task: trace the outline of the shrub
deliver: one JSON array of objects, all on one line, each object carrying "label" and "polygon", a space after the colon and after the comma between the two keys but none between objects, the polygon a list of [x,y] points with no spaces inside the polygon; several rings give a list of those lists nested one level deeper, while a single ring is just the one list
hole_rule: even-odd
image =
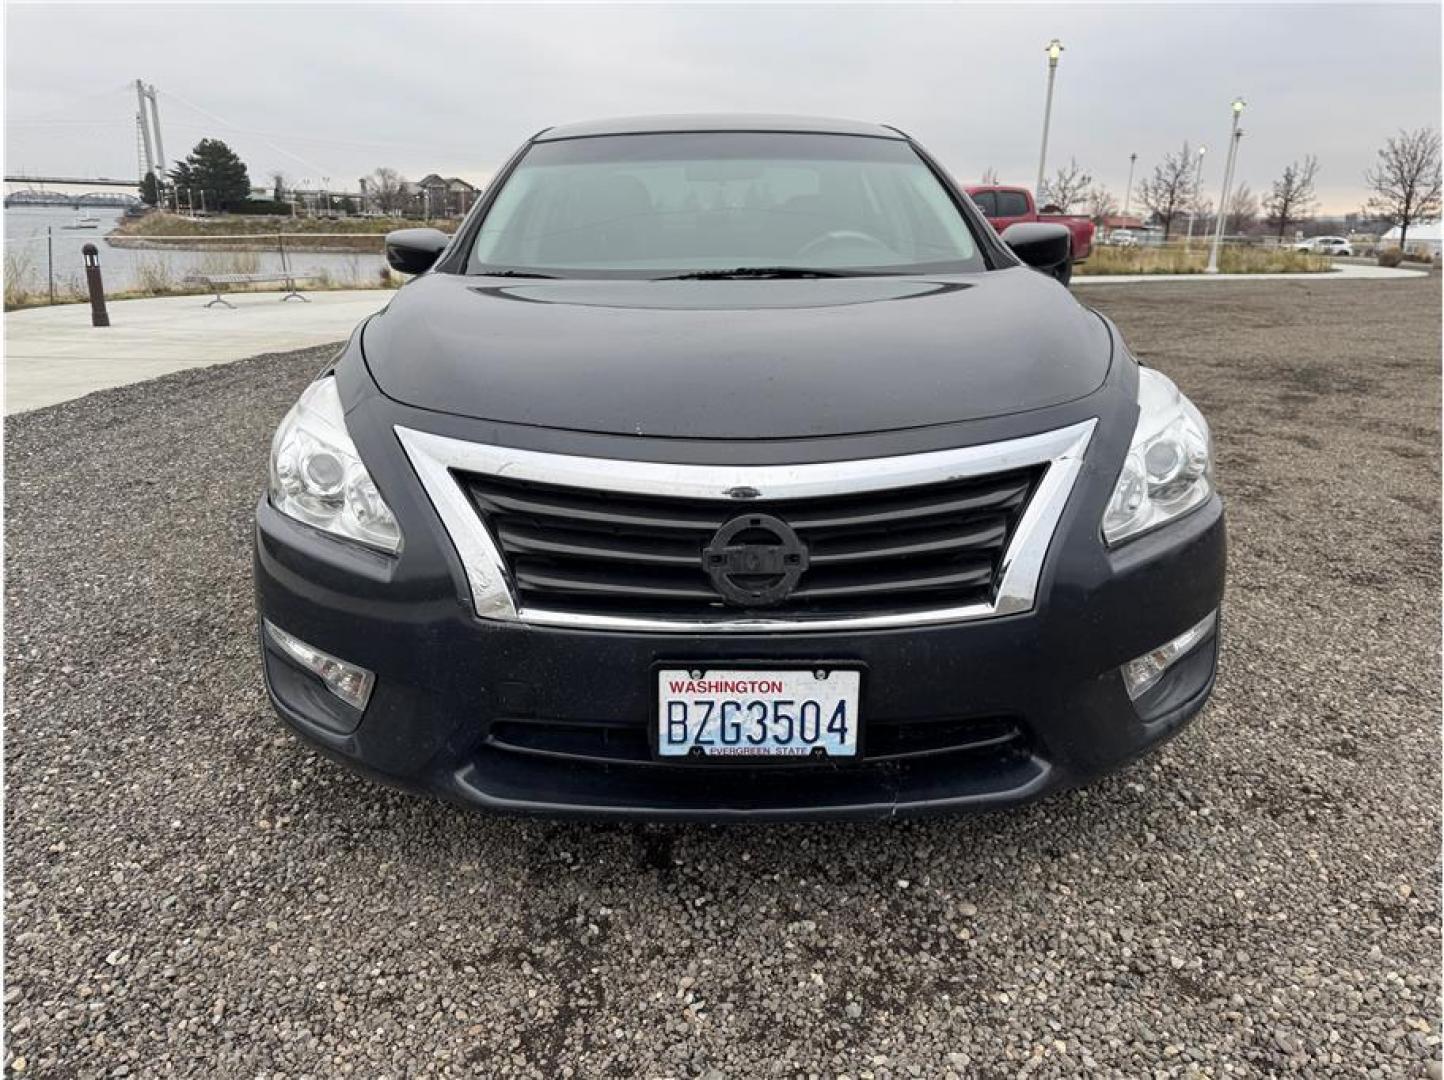
[{"label": "shrub", "polygon": [[1405,251],[1403,256],[1404,261],[1421,263],[1427,265],[1432,265],[1433,259],[1430,253],[1416,250]]},{"label": "shrub", "polygon": [[250,215],[264,215],[291,216],[292,210],[291,204],[274,200],[250,199],[244,202],[226,206],[226,212],[235,214]]},{"label": "shrub", "polygon": [[1403,254],[1399,248],[1388,248],[1380,251],[1377,257],[1378,266],[1389,267],[1398,267],[1403,260]]}]

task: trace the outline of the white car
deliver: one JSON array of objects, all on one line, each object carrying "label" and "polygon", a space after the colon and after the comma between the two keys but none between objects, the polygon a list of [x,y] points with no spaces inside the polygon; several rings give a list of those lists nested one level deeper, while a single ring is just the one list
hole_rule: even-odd
[{"label": "white car", "polygon": [[1354,253],[1352,245],[1346,238],[1334,236],[1319,236],[1295,245],[1295,250],[1306,251],[1334,256],[1352,256]]}]

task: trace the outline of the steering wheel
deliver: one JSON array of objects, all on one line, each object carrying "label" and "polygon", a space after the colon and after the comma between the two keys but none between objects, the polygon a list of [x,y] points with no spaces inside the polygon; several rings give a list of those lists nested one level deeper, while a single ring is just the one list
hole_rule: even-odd
[{"label": "steering wheel", "polygon": [[796,251],[796,256],[805,257],[813,254],[817,251],[830,245],[859,244],[885,250],[890,250],[884,242],[872,235],[858,230],[834,230],[825,233],[809,241]]}]

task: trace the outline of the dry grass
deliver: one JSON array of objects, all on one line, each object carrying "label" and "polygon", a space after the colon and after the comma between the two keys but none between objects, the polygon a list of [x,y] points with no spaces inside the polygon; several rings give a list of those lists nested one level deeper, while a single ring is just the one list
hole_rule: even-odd
[{"label": "dry grass", "polygon": [[235,252],[211,251],[202,256],[198,270],[200,273],[253,274],[260,272],[260,257],[258,252]]},{"label": "dry grass", "polygon": [[136,284],[135,289],[145,295],[154,296],[166,295],[173,291],[177,284],[176,276],[166,259],[161,255],[136,258],[131,271]]},{"label": "dry grass", "polygon": [[50,289],[41,272],[38,262],[18,244],[5,252],[3,275],[4,279],[3,306],[6,311],[27,307],[79,302],[87,299],[80,277],[75,274],[56,276],[54,283],[54,298],[52,302]]},{"label": "dry grass", "polygon": [[[194,237],[251,234],[349,234],[379,235],[396,229],[416,226],[420,222],[398,218],[338,218],[334,219],[247,215],[218,215],[197,219],[161,212],[156,212],[134,220],[124,222],[108,235],[115,236],[161,236]],[[459,221],[432,221],[434,226],[448,232],[454,231]]]},{"label": "dry grass", "polygon": [[[391,218],[351,218],[329,219],[242,215],[225,215],[196,219],[156,211],[139,219],[123,222],[106,236],[107,242],[115,247],[149,249],[192,248],[204,245],[207,249],[228,251],[275,250],[279,245],[278,235],[283,234],[288,251],[380,253],[382,235],[395,229],[418,226],[419,221]],[[434,221],[429,223],[447,232],[455,230],[458,221]]]},{"label": "dry grass", "polygon": [[3,292],[4,306],[7,310],[17,305],[33,293],[37,277],[34,261],[22,246],[13,246],[5,250],[3,272]]},{"label": "dry grass", "polygon": [[[213,291],[204,285],[187,279],[190,270],[178,272],[162,254],[138,258],[133,266],[134,286],[126,289],[107,291],[106,301],[113,301],[171,296],[208,295]],[[338,271],[328,270],[312,276],[302,267],[295,268],[302,293],[362,289],[398,289],[408,278],[389,271],[385,276],[364,271],[357,260]],[[14,250],[5,252],[4,310],[9,311],[50,305],[52,301],[33,263]],[[199,273],[257,273],[260,267],[260,257],[254,252],[211,252],[200,261]],[[79,277],[57,279],[54,304],[88,303],[88,296]],[[225,292],[279,292],[276,282],[227,287]]]},{"label": "dry grass", "polygon": [[[1209,257],[1206,244],[1195,244],[1190,251],[1179,245],[1163,247],[1095,247],[1090,259],[1076,268],[1076,275],[1167,274],[1184,274],[1203,273]],[[1326,256],[1286,249],[1226,246],[1220,250],[1219,268],[1222,273],[1311,273],[1326,272],[1331,269],[1331,260]]]},{"label": "dry grass", "polygon": [[[130,289],[106,293],[107,302],[152,298],[159,296],[213,296],[213,290],[194,283],[179,283],[159,293]],[[310,280],[302,283],[301,292],[307,293],[361,289],[397,289],[404,282],[394,274],[389,282],[367,279],[365,284],[338,281]],[[4,306],[5,311],[51,306],[47,295],[44,291],[23,293],[13,304],[7,290]],[[88,296],[78,288],[63,292],[58,283],[55,305],[88,303]],[[239,292],[282,292],[273,283],[251,286],[233,286],[226,289],[223,295]]]}]

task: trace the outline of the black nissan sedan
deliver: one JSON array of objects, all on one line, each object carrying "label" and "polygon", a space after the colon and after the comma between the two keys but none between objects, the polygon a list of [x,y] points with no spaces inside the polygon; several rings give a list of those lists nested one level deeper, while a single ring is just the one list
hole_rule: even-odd
[{"label": "black nissan sedan", "polygon": [[910,137],[886,126],[797,117],[661,117],[554,127],[531,138],[503,168],[454,236],[413,228],[387,237],[390,264],[416,277],[364,324],[279,424],[257,513],[255,572],[264,678],[275,710],[300,735],[375,778],[488,809],[598,819],[868,818],[1010,805],[1098,776],[1165,740],[1201,709],[1216,676],[1226,538],[1207,422],[1169,378],[1136,362],[1110,320],[1081,304],[1047,272],[1068,257],[1068,234],[1058,225],[1016,225],[998,236],[951,178]]}]

